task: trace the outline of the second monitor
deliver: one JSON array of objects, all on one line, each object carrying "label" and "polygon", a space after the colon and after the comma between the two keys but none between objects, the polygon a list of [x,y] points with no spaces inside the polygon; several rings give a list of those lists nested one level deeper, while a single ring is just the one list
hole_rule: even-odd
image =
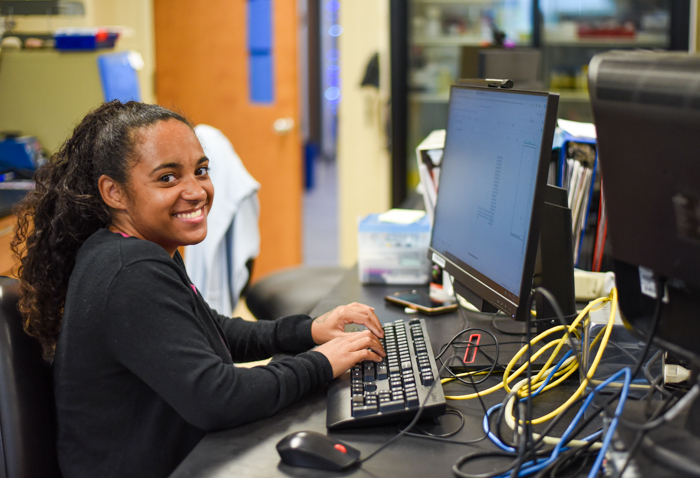
[{"label": "second monitor", "polygon": [[[571,217],[564,190],[546,185],[558,104],[558,95],[541,92],[530,92],[492,88],[453,86],[451,91],[446,138],[430,248],[431,259],[455,277],[455,290],[483,311],[502,311],[516,320],[526,320],[528,298],[534,286],[543,286],[555,295],[566,316],[575,314]],[[538,319],[554,318],[555,314],[549,304],[539,301]],[[551,321],[538,320],[539,330],[553,325]]]}]

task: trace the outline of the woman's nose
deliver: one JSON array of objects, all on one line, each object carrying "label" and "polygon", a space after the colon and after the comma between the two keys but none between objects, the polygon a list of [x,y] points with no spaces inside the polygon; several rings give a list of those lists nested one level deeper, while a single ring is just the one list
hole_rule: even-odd
[{"label": "woman's nose", "polygon": [[181,195],[183,199],[190,200],[205,200],[207,196],[207,192],[199,180],[195,178],[191,178],[190,180],[185,181],[183,190]]}]

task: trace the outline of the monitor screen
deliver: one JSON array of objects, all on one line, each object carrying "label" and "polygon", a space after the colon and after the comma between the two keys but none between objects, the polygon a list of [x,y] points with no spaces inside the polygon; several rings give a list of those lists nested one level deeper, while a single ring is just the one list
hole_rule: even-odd
[{"label": "monitor screen", "polygon": [[446,138],[431,243],[434,262],[444,266],[462,285],[500,309],[514,316],[519,305],[531,288],[539,230],[539,214],[550,156],[558,98],[547,93],[514,91],[505,89],[453,86],[451,93]]}]

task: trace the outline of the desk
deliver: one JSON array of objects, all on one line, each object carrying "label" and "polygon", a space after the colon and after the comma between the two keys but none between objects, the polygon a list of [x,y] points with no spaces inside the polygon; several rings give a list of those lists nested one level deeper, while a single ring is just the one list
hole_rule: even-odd
[{"label": "desk", "polygon": [[[293,431],[308,430],[326,433],[326,388],[321,388],[269,418],[229,430],[207,434],[203,439],[173,473],[170,478],[217,477],[253,477],[258,478],[307,476],[311,477],[342,476],[375,477],[452,477],[451,467],[457,458],[478,449],[496,450],[495,446],[485,440],[473,446],[446,444],[431,440],[409,437],[401,438],[366,463],[341,473],[289,466],[281,463],[275,447],[278,441]],[[400,307],[385,303],[384,295],[406,289],[406,286],[363,286],[359,283],[356,269],[349,272],[338,285],[312,312],[313,317],[340,305],[355,301],[373,306],[381,322],[390,322],[407,316]],[[397,426],[388,426],[332,432],[333,436],[359,449],[365,457],[397,434]],[[448,401],[448,405],[461,410],[465,417],[465,427],[454,438],[458,440],[469,440],[483,435],[482,427],[483,411],[478,400]],[[432,317],[426,320],[434,352],[461,329],[461,317],[456,313]],[[561,404],[566,398],[567,390],[553,389],[548,400]],[[503,391],[484,397],[487,406],[500,402],[506,396]],[[489,322],[475,314],[469,316],[473,326],[475,321]],[[453,419],[455,424],[458,418],[448,415],[443,418],[444,424]],[[460,393],[470,393],[457,388]]]},{"label": "desk", "polygon": [[25,197],[27,190],[4,190],[0,189],[0,275],[13,276],[12,269],[17,265],[10,248],[10,244],[14,236],[14,229],[17,219],[12,213],[14,206]]}]

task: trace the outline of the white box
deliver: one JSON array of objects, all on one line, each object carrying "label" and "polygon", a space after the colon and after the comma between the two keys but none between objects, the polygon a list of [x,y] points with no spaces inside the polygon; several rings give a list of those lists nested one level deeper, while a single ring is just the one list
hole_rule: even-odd
[{"label": "white box", "polygon": [[359,221],[358,234],[358,241],[359,251],[358,255],[359,279],[361,283],[408,284],[424,284],[429,281],[431,265],[428,255],[428,247],[430,243],[431,227],[429,219],[427,215],[410,224],[399,224],[379,221],[379,214],[371,214]]}]

